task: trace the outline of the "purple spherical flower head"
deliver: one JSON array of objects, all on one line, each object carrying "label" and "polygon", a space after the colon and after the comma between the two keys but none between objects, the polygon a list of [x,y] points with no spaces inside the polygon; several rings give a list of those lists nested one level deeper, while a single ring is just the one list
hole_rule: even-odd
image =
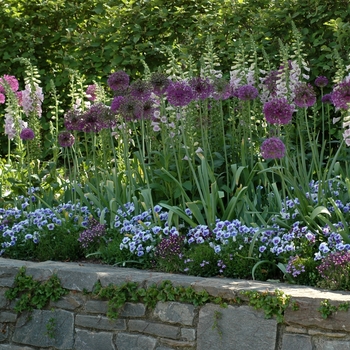
[{"label": "purple spherical flower head", "polygon": [[250,85],[244,85],[239,87],[238,87],[236,91],[235,92],[235,96],[236,96],[241,100],[245,100],[243,101],[249,100],[253,100],[258,97],[258,91],[254,86]]},{"label": "purple spherical flower head", "polygon": [[348,109],[348,103],[350,103],[350,79],[345,79],[345,80],[335,86],[332,93],[332,101],[335,107],[339,108],[340,109]]},{"label": "purple spherical flower head", "polygon": [[96,133],[100,131],[105,128],[109,127],[108,123],[106,120],[106,110],[107,106],[106,106],[101,103],[97,104],[95,104],[90,107],[91,108],[81,115],[80,126],[80,130],[84,132],[94,132]]},{"label": "purple spherical flower head", "polygon": [[121,70],[111,74],[108,79],[107,82],[110,88],[115,91],[120,90],[124,90],[128,88],[130,79],[128,74]]},{"label": "purple spherical flower head", "polygon": [[210,83],[209,79],[204,79],[200,77],[195,77],[190,80],[189,84],[192,88],[194,92],[194,95],[195,99],[202,100],[209,98],[212,94],[214,90],[214,86]]},{"label": "purple spherical flower head", "polygon": [[34,139],[35,135],[33,130],[30,128],[26,128],[22,129],[22,130],[20,134],[20,138],[23,140],[30,140]]},{"label": "purple spherical flower head", "polygon": [[274,124],[287,124],[291,122],[294,109],[288,102],[285,98],[275,98],[264,104],[263,111],[267,122]]},{"label": "purple spherical flower head", "polygon": [[332,94],[330,93],[329,94],[325,94],[322,98],[321,101],[326,104],[332,104],[333,102],[332,98]]},{"label": "purple spherical flower head", "polygon": [[230,83],[223,78],[216,78],[214,81],[213,85],[214,91],[212,95],[212,97],[216,100],[225,100],[231,97],[232,95],[232,93]]},{"label": "purple spherical flower head", "polygon": [[64,124],[67,130],[71,130],[80,131],[81,125],[80,126],[81,118],[81,113],[77,110],[72,110],[74,109],[70,110],[64,115]]},{"label": "purple spherical flower head", "polygon": [[157,72],[153,72],[155,73],[152,73],[150,81],[153,87],[153,92],[157,95],[163,95],[166,91],[166,90],[170,83],[171,82],[169,78],[163,73]]},{"label": "purple spherical flower head", "polygon": [[4,94],[0,92],[0,104],[6,103],[5,102],[6,99]]},{"label": "purple spherical flower head", "polygon": [[137,120],[141,118],[142,116],[143,109],[142,102],[130,95],[128,95],[123,98],[119,108],[119,112],[123,118],[127,121]]},{"label": "purple spherical flower head", "polygon": [[310,107],[314,105],[316,101],[316,94],[312,86],[309,84],[303,83],[301,83],[296,86],[294,93],[295,93],[294,103],[301,108],[305,108]]},{"label": "purple spherical flower head", "polygon": [[177,107],[187,106],[193,99],[194,97],[194,93],[192,89],[189,84],[185,81],[180,81],[178,82],[174,82],[169,85],[166,91],[167,93],[167,98],[170,104]]},{"label": "purple spherical flower head", "polygon": [[315,79],[315,85],[318,87],[322,88],[326,86],[327,86],[329,81],[328,81],[327,77],[323,76],[320,76]]},{"label": "purple spherical flower head", "polygon": [[154,113],[157,109],[157,106],[154,100],[153,99],[149,99],[145,101],[143,101],[142,106],[142,115],[143,119],[152,119],[153,115],[154,117]]},{"label": "purple spherical flower head", "polygon": [[264,159],[279,159],[284,157],[286,149],[284,144],[280,139],[276,137],[266,139],[262,144],[261,147],[261,153]]},{"label": "purple spherical flower head", "polygon": [[152,91],[152,86],[150,82],[142,80],[137,80],[131,84],[130,89],[130,94],[137,99],[144,101],[148,100],[150,98]]},{"label": "purple spherical flower head", "polygon": [[122,96],[115,96],[111,104],[111,109],[113,112],[117,112],[119,109],[123,101],[124,97]]},{"label": "purple spherical flower head", "polygon": [[65,132],[61,132],[58,136],[58,142],[61,147],[72,147],[75,141],[75,139],[73,135],[69,132],[67,131],[63,131]]}]

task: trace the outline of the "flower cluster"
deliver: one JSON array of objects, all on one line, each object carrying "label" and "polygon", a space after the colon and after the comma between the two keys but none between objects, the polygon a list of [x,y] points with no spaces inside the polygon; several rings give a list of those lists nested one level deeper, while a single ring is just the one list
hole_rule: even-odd
[{"label": "flower cluster", "polygon": [[81,244],[82,248],[86,249],[90,247],[92,245],[100,242],[100,237],[104,236],[106,232],[106,228],[104,224],[99,223],[95,218],[91,217],[90,217],[88,222],[87,227],[84,231],[80,233],[78,240]]},{"label": "flower cluster", "polygon": [[287,99],[283,98],[275,98],[265,103],[263,107],[263,111],[266,121],[271,124],[288,124],[291,122],[294,109],[292,105],[288,103]]},{"label": "flower cluster", "polygon": [[62,227],[67,226],[67,233],[69,233],[68,226],[73,224],[82,228],[86,227],[91,214],[87,208],[78,204],[67,203],[59,205],[53,208],[40,208],[30,212],[25,209],[29,207],[29,202],[32,198],[24,197],[20,197],[21,203],[21,209],[14,208],[4,209],[0,209],[0,256],[7,252],[6,250],[17,245],[23,245],[26,241],[31,241],[37,245],[40,241],[40,237],[48,232],[55,230],[56,227]]},{"label": "flower cluster", "polygon": [[286,150],[285,146],[283,142],[283,141],[276,137],[272,137],[267,139],[262,143],[261,148],[261,153],[263,158],[268,159],[279,159],[284,157]]}]

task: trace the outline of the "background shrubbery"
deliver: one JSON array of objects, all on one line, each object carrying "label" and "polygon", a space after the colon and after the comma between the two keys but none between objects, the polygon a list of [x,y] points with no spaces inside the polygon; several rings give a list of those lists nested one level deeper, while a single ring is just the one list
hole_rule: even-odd
[{"label": "background shrubbery", "polygon": [[[9,74],[22,78],[25,67],[14,59],[18,57],[26,57],[39,69],[44,89],[48,92],[50,85],[50,79],[54,81],[64,106],[68,101],[69,75],[72,69],[84,74],[88,82],[105,80],[112,70],[123,69],[134,78],[143,72],[142,59],[153,72],[168,62],[167,47],[185,60],[178,65],[184,64],[190,54],[196,63],[203,53],[208,34],[210,34],[222,65],[220,69],[227,74],[236,61],[249,61],[249,46],[254,46],[254,50],[264,56],[263,47],[272,65],[279,63],[278,53],[281,39],[285,44],[290,44],[293,39],[292,30],[292,20],[301,34],[301,39],[311,70],[311,79],[321,74],[332,78],[336,70],[336,58],[338,54],[344,61],[348,63],[348,48],[350,44],[350,25],[347,21],[350,11],[347,0],[296,0],[272,2],[268,0],[232,0],[210,1],[198,0],[194,1],[180,0],[171,1],[151,0],[113,0],[103,1],[97,0],[75,1],[53,0],[44,1],[32,0],[20,1],[9,0],[1,2],[0,11],[1,22],[0,27],[0,75]],[[46,97],[44,104],[44,116],[50,117],[50,99]],[[2,136],[0,149],[4,149],[7,140]],[[44,118],[42,124],[43,130],[50,128]],[[3,134],[3,123],[0,124],[0,134]]]}]

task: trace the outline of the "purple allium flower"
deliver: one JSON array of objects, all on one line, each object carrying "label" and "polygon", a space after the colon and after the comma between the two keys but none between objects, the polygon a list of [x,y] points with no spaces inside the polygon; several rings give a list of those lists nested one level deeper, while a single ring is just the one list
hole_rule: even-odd
[{"label": "purple allium flower", "polygon": [[279,72],[280,71],[274,70],[272,71],[269,72],[269,73],[263,81],[263,83],[267,88],[270,93],[271,96],[275,96],[276,94],[277,87],[277,83]]},{"label": "purple allium flower", "polygon": [[284,144],[280,139],[276,137],[266,139],[262,144],[261,147],[261,153],[264,159],[274,159],[278,158],[279,159],[284,157],[286,149]]},{"label": "purple allium flower", "polygon": [[124,97],[122,96],[115,96],[111,104],[111,109],[113,112],[117,112],[119,109],[123,101]]},{"label": "purple allium flower", "polygon": [[213,85],[214,89],[213,95],[212,97],[216,100],[225,100],[232,96],[232,93],[230,83],[225,80],[226,79],[220,78],[216,78],[214,81]]},{"label": "purple allium flower", "polygon": [[75,109],[72,109],[65,113],[64,118],[64,124],[66,129],[69,130],[73,130],[77,131],[80,130],[81,116],[81,112]]},{"label": "purple allium flower", "polygon": [[69,132],[67,131],[63,131],[65,132],[61,132],[58,136],[58,142],[61,147],[72,147],[75,141],[75,139],[73,135]]},{"label": "purple allium flower", "polygon": [[143,119],[152,119],[154,115],[155,109],[156,111],[155,105],[155,101],[152,99],[147,99],[149,100],[143,101],[142,106],[142,115]]},{"label": "purple allium flower", "polygon": [[199,100],[203,100],[209,98],[213,92],[214,90],[213,86],[210,82],[209,79],[204,79],[200,77],[195,77],[190,80],[189,84],[192,88],[194,92],[194,98]]},{"label": "purple allium flower", "polygon": [[106,128],[115,126],[115,115],[108,106],[101,103],[91,105],[90,109],[81,115],[80,126],[80,130],[86,132],[98,132]]},{"label": "purple allium flower", "polygon": [[137,80],[131,84],[130,89],[130,94],[137,99],[144,101],[149,99],[151,95],[152,91],[152,86],[150,82],[142,80]]},{"label": "purple allium flower", "polygon": [[0,104],[6,103],[5,102],[6,99],[4,94],[0,92]]},{"label": "purple allium flower", "polygon": [[194,93],[192,89],[187,82],[183,81],[178,81],[180,82],[172,82],[168,87],[166,91],[167,93],[167,97],[170,104],[177,107],[186,106],[192,101],[194,97]]},{"label": "purple allium flower", "polygon": [[30,128],[26,128],[22,129],[22,130],[20,134],[20,138],[23,140],[30,140],[34,139],[35,135],[33,130]]},{"label": "purple allium flower", "polygon": [[263,109],[264,114],[267,122],[274,124],[288,124],[292,120],[292,116],[294,109],[288,102],[285,98],[275,98],[270,101],[265,103]]},{"label": "purple allium flower", "polygon": [[166,91],[166,90],[170,83],[171,82],[167,76],[163,73],[158,72],[154,72],[151,76],[150,83],[152,84],[153,88],[153,92],[157,95],[163,95]]},{"label": "purple allium flower", "polygon": [[123,71],[119,70],[119,71],[112,73],[109,77],[107,81],[108,84],[111,89],[115,91],[120,90],[124,90],[128,88],[130,79],[128,74]]},{"label": "purple allium flower", "polygon": [[322,103],[328,104],[332,104],[333,103],[332,98],[332,94],[331,93],[323,95],[322,100],[321,98]]},{"label": "purple allium flower", "polygon": [[126,121],[138,120],[142,117],[143,107],[142,102],[133,97],[133,96],[128,95],[123,98],[123,99],[119,107],[119,112]]},{"label": "purple allium flower", "polygon": [[97,96],[96,95],[96,88],[97,88],[96,84],[92,84],[94,85],[90,85],[87,87],[86,94],[88,99],[92,101],[95,101]]},{"label": "purple allium flower", "polygon": [[236,91],[235,92],[235,96],[237,96],[240,100],[244,100],[244,101],[248,100],[252,100],[258,97],[258,91],[254,86],[250,85],[244,85],[239,87],[238,87]]},{"label": "purple allium flower", "polygon": [[321,87],[322,88],[326,86],[327,86],[329,81],[328,81],[327,77],[323,76],[318,76],[315,80],[315,84],[317,87]]},{"label": "purple allium flower", "polygon": [[316,94],[313,88],[310,84],[303,83],[299,83],[295,88],[295,92],[294,90],[295,95],[294,102],[297,106],[301,108],[305,108],[310,107],[314,105],[316,101]]},{"label": "purple allium flower", "polygon": [[5,75],[4,76],[0,78],[0,93],[5,94],[4,81],[8,84],[13,92],[15,92],[18,90],[19,86],[18,80],[17,80],[15,76]]},{"label": "purple allium flower", "polygon": [[335,86],[332,93],[332,101],[335,107],[339,108],[340,109],[348,109],[348,103],[350,103],[350,77],[347,78],[340,83]]}]

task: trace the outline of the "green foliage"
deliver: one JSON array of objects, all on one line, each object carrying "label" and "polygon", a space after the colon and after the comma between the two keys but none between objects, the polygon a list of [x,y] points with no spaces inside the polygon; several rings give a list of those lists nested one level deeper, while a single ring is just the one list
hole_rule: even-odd
[{"label": "green foliage", "polygon": [[9,300],[13,300],[17,299],[15,305],[14,309],[16,312],[31,311],[34,309],[41,309],[47,305],[51,301],[56,301],[69,292],[60,286],[60,281],[56,275],[52,275],[48,280],[41,283],[33,279],[33,277],[26,275],[26,267],[21,267],[15,278],[14,286],[9,289],[5,292],[5,297]]},{"label": "green foliage", "polygon": [[184,303],[190,303],[196,306],[200,306],[206,303],[213,303],[225,306],[226,304],[222,298],[209,295],[205,290],[199,291],[195,291],[191,286],[187,287],[179,286],[173,286],[170,280],[164,280],[158,285],[154,284],[144,289],[134,282],[126,282],[119,286],[113,285],[112,284],[104,288],[99,281],[95,286],[92,294],[96,297],[108,300],[108,307],[107,316],[112,319],[117,318],[121,309],[126,302],[140,302],[146,305],[146,307],[155,308],[157,302],[177,301]]},{"label": "green foliage", "polygon": [[322,318],[326,319],[332,315],[334,313],[339,311],[343,311],[347,312],[349,310],[350,304],[349,302],[346,302],[335,305],[330,304],[329,300],[327,299],[323,301],[322,300],[318,310],[321,314]]},{"label": "green foliage", "polygon": [[241,294],[249,298],[248,304],[256,309],[262,309],[265,314],[265,318],[269,318],[276,317],[277,323],[282,323],[283,319],[284,311],[288,308],[290,301],[291,296],[285,295],[283,291],[276,289],[274,293],[267,292],[249,291],[245,291],[241,293]]}]

